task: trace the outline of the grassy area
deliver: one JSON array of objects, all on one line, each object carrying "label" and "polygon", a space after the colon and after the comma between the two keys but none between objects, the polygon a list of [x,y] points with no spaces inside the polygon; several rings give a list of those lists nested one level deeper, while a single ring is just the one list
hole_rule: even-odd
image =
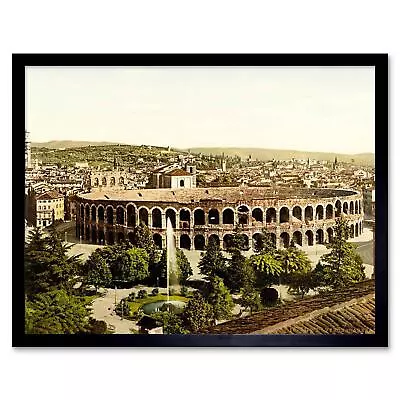
[{"label": "grassy area", "polygon": [[[159,294],[155,296],[150,296],[143,299],[137,299],[136,298],[134,302],[129,302],[131,313],[134,313],[138,311],[143,305],[159,301],[166,301],[167,299],[167,295]],[[177,295],[171,295],[170,297],[169,295],[169,300],[173,301],[177,301],[188,302],[189,298],[183,296]]]}]

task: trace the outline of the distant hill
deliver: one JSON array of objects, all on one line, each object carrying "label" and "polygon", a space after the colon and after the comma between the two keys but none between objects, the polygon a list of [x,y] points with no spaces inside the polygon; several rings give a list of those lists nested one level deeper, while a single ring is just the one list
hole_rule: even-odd
[{"label": "distant hill", "polygon": [[32,142],[31,145],[33,147],[38,147],[36,148],[42,147],[51,149],[68,148],[84,147],[91,146],[100,146],[117,145],[120,143],[106,142],[102,142],[80,141],[70,141],[66,140],[64,141],[53,141],[38,143],[40,142]]},{"label": "distant hill", "polygon": [[336,156],[339,162],[353,162],[354,164],[367,165],[373,166],[375,155],[371,153],[354,154],[354,155],[335,153],[314,152],[289,150],[252,148],[236,148],[230,147],[224,148],[220,147],[216,148],[212,147],[204,147],[202,148],[192,148],[190,149],[192,153],[199,153],[215,155],[220,155],[223,153],[229,156],[238,156],[244,159],[251,155],[252,159],[255,160],[265,161],[274,159],[277,160],[288,160],[293,158],[300,159],[306,159],[308,158],[323,161],[323,160],[334,161]]}]

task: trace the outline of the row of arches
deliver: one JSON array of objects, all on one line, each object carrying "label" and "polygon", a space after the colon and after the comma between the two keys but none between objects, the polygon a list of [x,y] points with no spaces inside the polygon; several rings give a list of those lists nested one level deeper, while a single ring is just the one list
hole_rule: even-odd
[{"label": "row of arches", "polygon": [[173,208],[163,209],[156,207],[150,210],[143,206],[138,209],[130,203],[127,207],[117,206],[115,210],[113,206],[80,205],[80,216],[84,219],[89,219],[94,223],[98,222],[102,223],[133,226],[140,222],[154,228],[165,228],[165,222],[169,217],[173,227],[177,229],[177,220],[179,216],[180,229],[189,229],[192,225],[196,226],[215,225],[249,225],[296,222],[307,222],[317,220],[332,219],[343,214],[359,214],[361,210],[360,201],[343,202],[343,208],[341,201],[337,200],[335,204],[323,205],[301,207],[296,205],[291,209],[285,206],[281,207],[278,213],[276,208],[269,208],[264,211],[261,207],[256,207],[251,210],[247,205],[242,205],[235,209],[227,207],[221,211],[215,208],[210,208],[207,214],[203,209],[199,208],[192,211],[184,207],[178,211]]},{"label": "row of arches", "polygon": [[[109,186],[115,186],[116,184],[116,179],[115,177],[111,177],[109,182]],[[93,179],[93,186],[95,187],[99,186],[100,182],[99,177],[98,179],[97,177]],[[101,185],[103,186],[107,186],[107,178],[105,177],[104,176],[101,180]],[[125,180],[124,177],[119,177],[118,182],[119,185],[123,185],[125,184]]]}]

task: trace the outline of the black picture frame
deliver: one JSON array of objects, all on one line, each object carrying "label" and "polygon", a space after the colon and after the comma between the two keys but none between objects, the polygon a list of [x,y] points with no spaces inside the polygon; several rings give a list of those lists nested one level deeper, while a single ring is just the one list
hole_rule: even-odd
[{"label": "black picture frame", "polygon": [[16,347],[125,347],[129,346],[150,347],[189,347],[222,347],[231,346],[252,347],[256,346],[359,347],[388,347],[388,55],[384,54],[12,54],[12,110],[13,130],[12,179],[13,183],[12,198],[14,210],[24,209],[24,151],[25,111],[25,67],[30,66],[372,66],[375,70],[375,170],[376,177],[375,274],[376,302],[376,334],[366,335],[122,335],[29,335],[24,333],[24,280],[23,269],[24,233],[24,212],[13,213],[12,237],[13,241],[12,249],[13,261],[12,270],[13,284],[12,298],[13,304],[12,345]]}]

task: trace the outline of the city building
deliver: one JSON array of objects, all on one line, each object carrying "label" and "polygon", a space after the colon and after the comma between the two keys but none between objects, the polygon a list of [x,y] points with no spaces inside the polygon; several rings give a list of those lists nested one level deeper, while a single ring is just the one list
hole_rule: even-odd
[{"label": "city building", "polygon": [[47,192],[36,195],[36,227],[45,227],[49,226],[57,220],[64,220],[64,196],[61,194],[53,190]]}]

